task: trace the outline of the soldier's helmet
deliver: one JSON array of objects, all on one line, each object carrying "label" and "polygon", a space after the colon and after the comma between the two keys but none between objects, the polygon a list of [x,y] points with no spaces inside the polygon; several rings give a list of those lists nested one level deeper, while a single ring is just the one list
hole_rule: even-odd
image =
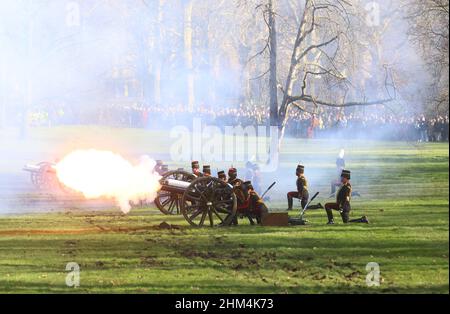
[{"label": "soldier's helmet", "polygon": [[203,168],[203,173],[209,175],[211,175],[211,167],[208,165],[204,165]]},{"label": "soldier's helmet", "polygon": [[304,166],[299,164],[296,169],[296,175],[301,174],[305,173],[304,172],[305,167]]},{"label": "soldier's helmet", "polygon": [[342,170],[341,177],[347,178],[349,181],[351,178],[351,171],[349,170]]}]

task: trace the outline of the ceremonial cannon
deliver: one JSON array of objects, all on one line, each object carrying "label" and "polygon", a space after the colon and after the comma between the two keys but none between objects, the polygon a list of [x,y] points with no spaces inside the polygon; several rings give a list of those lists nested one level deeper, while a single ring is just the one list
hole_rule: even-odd
[{"label": "ceremonial cannon", "polygon": [[164,213],[175,214],[175,209],[182,214],[191,225],[201,227],[207,225],[212,226],[227,226],[231,224],[236,213],[237,209],[237,200],[232,186],[216,178],[210,177],[197,177],[193,174],[182,171],[172,171],[165,174],[160,181],[161,187],[155,202],[158,208]]},{"label": "ceremonial cannon", "polygon": [[24,166],[23,170],[30,173],[30,178],[33,185],[37,188],[41,190],[50,189],[57,187],[61,187],[61,186],[56,176],[55,164],[48,162],[41,162],[37,164],[28,164]]},{"label": "ceremonial cannon", "polygon": [[173,215],[181,213],[181,200],[185,190],[175,187],[167,187],[166,183],[170,180],[174,180],[179,181],[183,183],[187,183],[191,182],[197,178],[196,176],[191,173],[183,171],[178,170],[176,171],[169,171],[163,174],[161,180],[160,180],[162,187],[157,196],[154,202],[158,209],[163,213],[167,215]]}]

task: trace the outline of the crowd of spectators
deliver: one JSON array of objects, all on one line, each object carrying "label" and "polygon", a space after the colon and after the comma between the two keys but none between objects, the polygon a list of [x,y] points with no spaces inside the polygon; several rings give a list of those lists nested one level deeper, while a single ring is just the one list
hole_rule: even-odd
[{"label": "crowd of spectators", "polygon": [[[364,112],[361,108],[357,108],[350,112],[339,109],[323,109],[318,115],[298,110],[291,110],[285,132],[286,136],[301,138],[334,138],[338,137],[362,139],[398,140],[426,142],[449,141],[449,115],[440,115],[432,117],[421,115],[410,115],[395,114],[381,110],[374,112]],[[52,111],[41,110],[34,113],[30,120],[32,125],[85,124],[92,124],[122,127],[153,129],[167,129],[180,124],[192,129],[193,118],[200,118],[203,124],[220,126],[219,127],[240,125],[244,127],[251,125],[268,125],[269,108],[247,107],[241,106],[237,108],[212,108],[204,106],[197,107],[193,110],[188,110],[186,106],[178,105],[168,107],[164,106],[145,106],[133,104],[123,105],[116,104],[97,108],[93,107],[89,110],[69,111],[62,108]]]}]

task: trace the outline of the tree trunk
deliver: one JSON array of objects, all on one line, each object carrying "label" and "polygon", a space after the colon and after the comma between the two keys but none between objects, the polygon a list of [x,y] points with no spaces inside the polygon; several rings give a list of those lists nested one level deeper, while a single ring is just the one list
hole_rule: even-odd
[{"label": "tree trunk", "polygon": [[189,110],[193,110],[195,102],[195,92],[193,66],[192,40],[193,35],[192,20],[193,0],[187,0],[184,10],[184,40],[185,60],[185,64],[187,75],[187,86],[188,106]]},{"label": "tree trunk", "polygon": [[278,115],[278,123],[280,138],[280,142],[281,142],[285,129],[287,121],[290,101],[290,97],[292,96],[294,85],[296,81],[298,72],[299,65],[297,60],[299,56],[303,38],[302,39],[302,35],[305,29],[307,18],[307,13],[308,1],[305,1],[302,17],[301,19],[292,53],[290,65],[285,85],[283,99],[281,103]]},{"label": "tree trunk", "polygon": [[162,48],[162,33],[163,11],[163,7],[165,0],[159,0],[158,2],[157,21],[157,25],[155,29],[155,45],[154,49],[155,53],[155,58],[153,74],[154,76],[153,89],[154,97],[153,95],[154,100],[154,104],[159,106],[161,103],[161,81],[162,63],[161,58],[162,60],[161,46]]},{"label": "tree trunk", "polygon": [[270,76],[269,80],[270,96],[270,126],[278,126],[279,122],[278,111],[277,83],[277,39],[276,22],[274,8],[273,4],[273,0],[269,0],[268,6],[269,14],[269,39],[270,61]]}]

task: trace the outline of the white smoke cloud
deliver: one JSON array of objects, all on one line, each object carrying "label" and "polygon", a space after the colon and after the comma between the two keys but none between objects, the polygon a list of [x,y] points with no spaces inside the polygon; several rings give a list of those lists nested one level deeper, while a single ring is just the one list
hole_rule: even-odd
[{"label": "white smoke cloud", "polygon": [[135,202],[141,200],[152,201],[156,198],[157,192],[160,187],[159,182],[160,176],[152,171],[156,162],[147,156],[142,156],[140,162],[137,166],[132,164],[121,156],[110,151],[101,151],[92,149],[74,151],[62,159],[56,166],[57,175],[60,182],[70,188],[83,194],[87,199],[104,198],[113,198],[124,213],[128,213],[131,209],[130,202]]}]

